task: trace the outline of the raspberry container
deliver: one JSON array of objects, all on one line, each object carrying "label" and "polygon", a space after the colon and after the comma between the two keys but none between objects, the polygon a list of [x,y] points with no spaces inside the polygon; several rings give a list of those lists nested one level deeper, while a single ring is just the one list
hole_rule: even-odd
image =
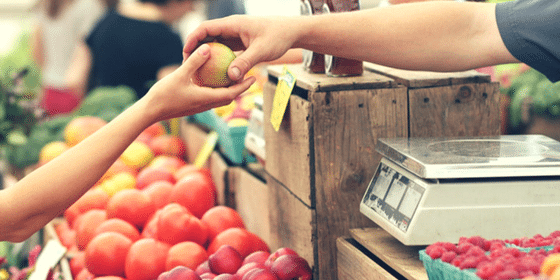
[{"label": "raspberry container", "polygon": [[422,261],[425,268],[428,276],[430,280],[481,280],[475,273],[475,269],[464,269],[462,270],[457,267],[450,264],[442,261],[439,259],[433,259],[428,255],[426,253],[424,249],[419,252],[419,259]]}]

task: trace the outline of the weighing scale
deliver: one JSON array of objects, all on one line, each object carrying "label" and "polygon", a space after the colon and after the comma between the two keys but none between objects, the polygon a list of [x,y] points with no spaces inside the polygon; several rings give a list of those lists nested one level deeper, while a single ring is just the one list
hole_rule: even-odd
[{"label": "weighing scale", "polygon": [[460,237],[479,236],[489,239],[508,239],[533,236],[539,234],[545,236],[556,230],[560,230],[560,142],[542,135],[504,135],[491,137],[445,138],[405,138],[379,139],[375,149],[383,156],[360,204],[360,211],[405,245],[427,245],[440,241],[457,243]]}]

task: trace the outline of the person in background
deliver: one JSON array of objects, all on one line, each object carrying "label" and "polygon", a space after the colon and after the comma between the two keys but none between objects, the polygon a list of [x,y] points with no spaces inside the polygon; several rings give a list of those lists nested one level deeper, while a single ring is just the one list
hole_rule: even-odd
[{"label": "person in background", "polygon": [[35,61],[41,70],[43,90],[40,105],[49,115],[53,115],[70,112],[81,102],[81,93],[72,90],[65,80],[65,75],[71,62],[73,52],[77,45],[90,31],[96,22],[105,12],[106,7],[102,1],[98,0],[40,0],[37,5],[38,15],[32,34],[31,43],[32,53]]},{"label": "person in background", "polygon": [[136,92],[138,99],[145,95],[151,85],[176,69],[182,62],[181,50],[183,45],[183,41],[172,25],[193,9],[194,0],[138,0],[133,2],[121,3],[115,8],[109,11],[98,23],[87,38],[80,45],[67,76],[68,81],[78,90],[82,92],[88,92],[95,87],[110,87],[123,85],[128,86]]},{"label": "person in background", "polygon": [[226,17],[232,15],[241,14],[245,14],[246,12],[245,8],[245,4],[243,0],[215,0],[207,3],[206,12],[206,18],[210,20],[220,18]]},{"label": "person in background", "polygon": [[337,13],[307,17],[260,17],[236,16],[204,22],[186,38],[183,54],[185,59],[202,40],[213,37],[224,42],[234,49],[244,51],[229,65],[228,74],[234,80],[238,80],[255,64],[276,59],[292,48],[303,48],[322,53],[370,62],[400,69],[443,72],[469,70],[492,65],[523,62],[545,75],[553,82],[560,80],[560,38],[556,29],[560,22],[560,0],[519,0],[500,3],[486,3],[443,1],[433,1],[395,5],[346,13]]},{"label": "person in background", "polygon": [[210,58],[210,47],[204,44],[177,69],[155,83],[143,97],[110,122],[81,142],[59,156],[38,168],[13,185],[0,191],[0,240],[4,241],[19,242],[25,240],[43,227],[54,218],[61,214],[97,182],[113,163],[146,127],[160,121],[190,115],[228,104],[237,96],[247,90],[255,81],[254,77],[248,78],[227,88],[210,88],[197,86],[193,81],[194,73]]}]

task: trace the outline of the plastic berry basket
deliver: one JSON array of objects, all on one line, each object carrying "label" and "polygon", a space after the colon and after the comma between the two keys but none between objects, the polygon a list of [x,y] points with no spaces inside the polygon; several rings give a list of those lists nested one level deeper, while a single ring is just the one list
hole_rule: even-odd
[{"label": "plastic berry basket", "polygon": [[419,258],[423,263],[425,269],[430,280],[481,280],[475,273],[475,269],[464,269],[462,270],[457,267],[450,264],[442,261],[439,259],[433,259],[428,255],[426,253],[424,249],[419,252]]},{"label": "plastic berry basket", "polygon": [[529,253],[530,251],[534,250],[538,250],[543,249],[548,252],[554,249],[554,245],[537,247],[523,247],[513,244],[509,243],[505,243],[506,247],[510,247],[515,248],[523,252]]},{"label": "plastic berry basket", "polygon": [[212,110],[207,110],[207,111],[196,114],[191,117],[196,122],[218,133],[218,140],[217,142],[218,148],[233,164],[240,165],[246,162],[257,161],[252,157],[248,156],[245,150],[245,139],[247,132],[247,126],[233,127],[230,126]]}]

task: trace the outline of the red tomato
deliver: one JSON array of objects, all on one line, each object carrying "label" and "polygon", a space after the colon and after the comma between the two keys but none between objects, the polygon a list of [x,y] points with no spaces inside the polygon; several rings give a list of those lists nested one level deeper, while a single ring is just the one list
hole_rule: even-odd
[{"label": "red tomato", "polygon": [[171,245],[149,238],[145,238],[137,241],[130,247],[129,252],[126,258],[125,269],[126,278],[129,280],[156,280],[161,273],[165,272],[166,258]]},{"label": "red tomato", "polygon": [[156,209],[162,208],[169,203],[170,196],[174,185],[170,182],[166,181],[156,181],[147,186],[143,191],[150,196],[155,205]]},{"label": "red tomato", "polygon": [[176,202],[184,206],[198,218],[201,218],[205,212],[216,204],[216,188],[210,176],[202,172],[192,172],[183,176],[175,185],[171,193],[170,202]]},{"label": "red tomato", "polygon": [[225,230],[229,228],[237,227],[241,228],[245,228],[243,220],[237,211],[232,208],[221,205],[213,207],[206,212],[201,219],[208,227],[208,231],[209,235],[208,240],[212,240],[216,235]]},{"label": "red tomato", "polygon": [[105,232],[117,232],[122,234],[127,237],[133,242],[134,242],[140,238],[140,234],[137,228],[128,222],[121,219],[116,218],[112,218],[103,222],[99,225],[95,231],[95,235]]},{"label": "red tomato", "polygon": [[85,250],[87,245],[94,236],[96,228],[103,222],[107,219],[107,211],[98,209],[94,209],[86,212],[80,215],[75,222],[76,232],[76,237],[77,245],[79,250]]},{"label": "red tomato", "polygon": [[161,209],[159,216],[157,227],[157,239],[172,245],[186,241],[192,241],[201,245],[205,244],[208,235],[206,225],[193,215],[184,207],[176,203],[171,203]]},{"label": "red tomato", "polygon": [[127,237],[119,233],[113,232],[105,232],[96,236],[91,240],[86,249],[85,261],[88,271],[97,276],[124,276],[125,268],[125,263],[128,252],[133,242]]},{"label": "red tomato", "polygon": [[256,234],[252,233],[245,229],[241,228],[230,228],[220,233],[212,240],[207,249],[208,254],[213,254],[217,250],[223,245],[230,245],[235,249],[245,258],[250,254],[257,251],[263,251],[270,252],[268,245],[259,237]]},{"label": "red tomato", "polygon": [[149,196],[149,195],[137,189],[124,189],[112,196],[107,205],[107,214],[108,218],[118,218],[128,222],[139,228],[143,228],[148,219],[152,216],[156,209],[154,203]]},{"label": "red tomato", "polygon": [[208,259],[208,255],[204,247],[194,242],[188,241],[185,242],[177,243],[170,248],[166,261],[166,270],[168,271],[178,266],[184,266],[194,270],[202,263]]},{"label": "red tomato", "polygon": [[80,273],[85,266],[85,251],[78,251],[73,254],[71,259],[69,260],[69,264],[71,272],[72,275],[74,279],[76,279],[78,274]]}]

